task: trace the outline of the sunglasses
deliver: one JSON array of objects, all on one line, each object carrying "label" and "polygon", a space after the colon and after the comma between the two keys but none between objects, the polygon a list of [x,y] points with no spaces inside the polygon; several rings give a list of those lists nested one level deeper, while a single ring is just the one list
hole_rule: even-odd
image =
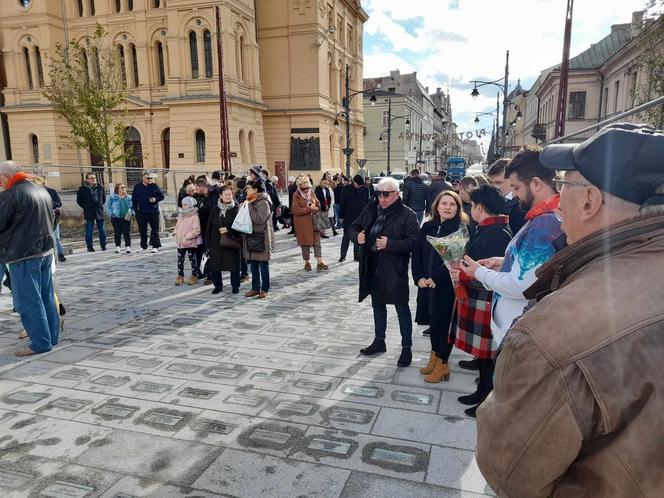
[{"label": "sunglasses", "polygon": [[386,198],[390,196],[390,194],[391,194],[397,191],[377,191],[376,193],[380,198],[381,196]]}]

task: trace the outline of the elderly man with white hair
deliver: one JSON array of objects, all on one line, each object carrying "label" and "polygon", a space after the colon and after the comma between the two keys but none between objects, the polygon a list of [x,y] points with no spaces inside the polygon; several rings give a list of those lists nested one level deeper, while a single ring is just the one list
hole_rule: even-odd
[{"label": "elderly man with white hair", "polygon": [[16,351],[16,356],[28,356],[49,351],[58,343],[59,329],[59,318],[54,296],[52,280],[53,250],[54,246],[53,231],[53,212],[51,198],[44,188],[32,182],[27,174],[23,172],[18,164],[12,161],[0,162],[0,186],[3,190],[0,194],[0,263],[6,264],[10,272],[14,304],[31,342],[29,348]]},{"label": "elderly man with white hair", "polygon": [[409,287],[408,270],[410,257],[419,233],[419,225],[416,214],[401,202],[398,182],[389,176],[378,182],[376,193],[377,199],[367,205],[350,227],[349,238],[360,246],[360,302],[371,294],[375,329],[375,338],[373,343],[359,352],[366,356],[386,352],[387,304],[395,305],[399,321],[402,343],[402,351],[397,365],[405,367],[410,365],[412,358],[411,348],[412,342],[412,320],[409,305]]},{"label": "elderly man with white hair", "polygon": [[560,194],[560,217],[569,245],[537,270],[538,281],[524,293],[526,298],[536,298],[538,302],[509,329],[496,365],[495,389],[477,411],[477,463],[498,497],[664,497],[664,377],[661,372],[664,349],[664,133],[642,125],[623,123],[609,126],[581,144],[547,145],[539,159],[546,168],[565,172],[564,178],[556,181]]}]

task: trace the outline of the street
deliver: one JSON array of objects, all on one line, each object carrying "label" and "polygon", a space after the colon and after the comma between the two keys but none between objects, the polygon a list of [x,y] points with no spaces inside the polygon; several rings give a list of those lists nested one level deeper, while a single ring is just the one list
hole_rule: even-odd
[{"label": "street", "polygon": [[[15,350],[28,342],[18,340],[19,317],[11,311],[11,297],[5,288],[0,296],[0,487],[2,498],[37,496],[88,498],[216,496],[257,497],[475,497],[493,495],[475,464],[476,421],[465,416],[456,396],[475,391],[475,372],[462,371],[456,363],[468,355],[453,351],[450,382],[426,386],[417,369],[429,359],[429,339],[421,335],[422,327],[414,326],[413,366],[397,369],[400,344],[396,315],[390,308],[387,353],[370,359],[357,355],[374,338],[370,299],[357,304],[357,265],[351,261],[338,264],[340,235],[323,241],[323,257],[330,266],[328,273],[303,272],[300,250],[285,229],[277,233],[277,249],[271,262],[272,290],[265,301],[242,297],[249,285],[243,284],[240,295],[232,295],[226,272],[224,292],[215,297],[205,285],[175,287],[175,245],[169,238],[159,254],[78,253],[57,268],[56,278],[67,310],[60,344],[54,351],[25,360],[14,357]],[[411,309],[415,313],[415,287],[411,287]]]}]

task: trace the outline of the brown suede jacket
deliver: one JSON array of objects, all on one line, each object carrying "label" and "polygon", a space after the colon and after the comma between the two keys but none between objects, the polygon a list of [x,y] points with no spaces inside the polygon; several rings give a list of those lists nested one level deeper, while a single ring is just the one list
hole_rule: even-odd
[{"label": "brown suede jacket", "polygon": [[617,224],[577,242],[560,252],[538,270],[538,280],[526,293],[526,297],[537,297],[540,301],[518,320],[508,333],[497,361],[494,391],[478,410],[477,419],[478,432],[477,459],[481,471],[499,497],[528,498],[548,497],[569,498],[605,498],[664,497],[664,274],[664,216],[650,216]]}]

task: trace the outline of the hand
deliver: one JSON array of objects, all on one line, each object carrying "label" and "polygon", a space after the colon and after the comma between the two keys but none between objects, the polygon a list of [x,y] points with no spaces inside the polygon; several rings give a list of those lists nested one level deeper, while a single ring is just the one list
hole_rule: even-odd
[{"label": "hand", "polygon": [[430,278],[426,280],[427,287],[432,288],[432,289],[437,287],[433,279]]},{"label": "hand", "polygon": [[312,213],[316,213],[320,210],[319,209],[318,207],[314,205],[314,206],[311,207],[311,209]]},{"label": "hand", "polygon": [[387,245],[388,239],[388,238],[384,236],[380,236],[376,241],[376,246],[377,250],[385,250]]},{"label": "hand", "polygon": [[219,233],[223,235],[224,234],[228,233],[228,228],[226,227],[222,227],[219,229]]},{"label": "hand", "polygon": [[357,239],[357,243],[360,245],[364,245],[366,241],[366,236],[364,231],[361,231],[358,235]]},{"label": "hand", "polygon": [[423,278],[420,278],[417,283],[417,285],[419,288],[423,288],[423,289],[428,287],[428,283],[427,279]]},{"label": "hand", "polygon": [[156,198],[154,197],[150,197],[149,200],[150,203],[154,203],[156,202]]},{"label": "hand", "polygon": [[126,221],[130,221],[132,216],[132,214],[128,212],[125,216],[124,218]]},{"label": "hand", "polygon": [[480,265],[486,267],[492,270],[499,271],[503,265],[504,259],[503,257],[490,257],[492,258],[481,259],[476,262]]},{"label": "hand", "polygon": [[461,263],[460,268],[466,275],[472,278],[475,278],[475,272],[483,265],[481,265],[468,256],[465,256]]}]

